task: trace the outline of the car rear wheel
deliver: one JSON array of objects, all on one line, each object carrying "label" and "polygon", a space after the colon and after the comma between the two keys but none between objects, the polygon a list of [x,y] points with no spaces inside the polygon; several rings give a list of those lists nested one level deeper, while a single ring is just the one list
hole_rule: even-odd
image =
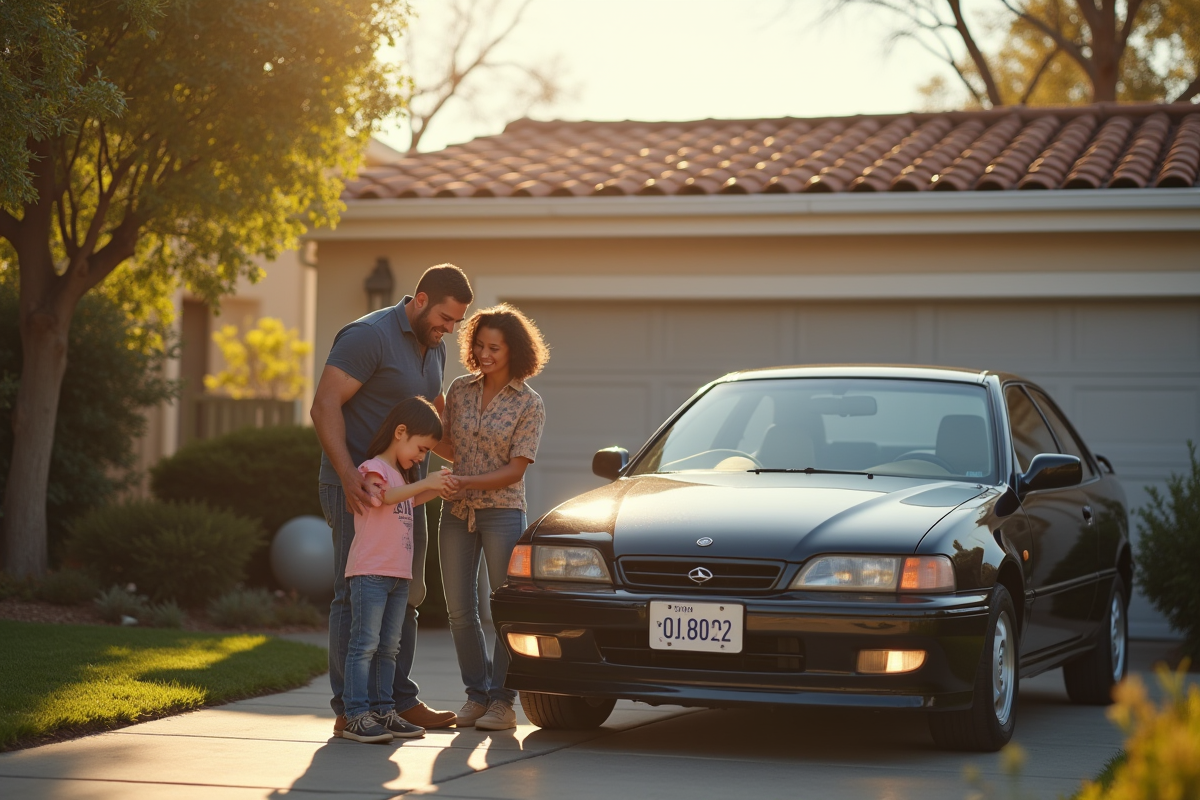
[{"label": "car rear wheel", "polygon": [[1096,644],[1091,651],[1064,665],[1063,672],[1066,689],[1071,701],[1077,704],[1106,705],[1112,703],[1112,688],[1126,675],[1128,644],[1126,595],[1122,579],[1118,576],[1114,578],[1106,613],[1097,636]]},{"label": "car rear wheel", "polygon": [[944,749],[996,752],[1010,741],[1015,727],[1016,699],[1019,677],[1018,633],[1015,622],[1016,617],[1011,597],[1004,586],[997,584],[993,590],[988,629],[975,679],[972,708],[962,711],[936,712],[929,715],[930,731],[935,742]]},{"label": "car rear wheel", "polygon": [[616,700],[547,694],[538,692],[519,691],[522,710],[533,724],[544,729],[589,729],[598,727],[607,719],[615,705]]}]

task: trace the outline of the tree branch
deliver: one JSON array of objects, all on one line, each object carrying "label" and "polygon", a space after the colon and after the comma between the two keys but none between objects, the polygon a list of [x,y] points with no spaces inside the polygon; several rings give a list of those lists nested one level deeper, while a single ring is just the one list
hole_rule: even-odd
[{"label": "tree branch", "polygon": [[1134,22],[1139,11],[1143,3],[1143,0],[1127,0],[1126,15],[1120,34],[1119,48],[1123,51],[1131,34]]},{"label": "tree branch", "polygon": [[[1094,66],[1091,61],[1082,51],[1079,45],[1064,37],[1060,31],[1051,27],[1042,20],[1013,5],[1011,0],[1001,0],[1004,6],[1012,13],[1020,19],[1033,26],[1051,38],[1059,48],[1077,62],[1090,77],[1094,78]],[[1087,5],[1087,0],[1078,4],[1081,8]]]},{"label": "tree branch", "polygon": [[1200,95],[1200,64],[1197,64],[1197,76],[1191,82],[1179,95],[1174,98],[1171,102],[1187,102]]},{"label": "tree branch", "polygon": [[1048,67],[1060,51],[1057,46],[1045,56],[1022,95],[1018,105],[1026,105]]},{"label": "tree branch", "polygon": [[961,9],[961,0],[947,0],[955,20],[955,27],[962,38],[970,57],[980,74],[985,86],[988,97],[993,106],[1000,106],[1004,104],[997,85],[985,58],[969,30]]}]

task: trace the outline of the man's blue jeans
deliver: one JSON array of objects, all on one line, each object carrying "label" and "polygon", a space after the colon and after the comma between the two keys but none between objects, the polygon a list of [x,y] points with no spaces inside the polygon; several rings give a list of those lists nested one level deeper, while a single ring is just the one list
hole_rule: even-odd
[{"label": "man's blue jeans", "polygon": [[347,658],[345,664],[344,701],[346,718],[352,719],[372,711],[383,715],[393,707],[392,689],[401,634],[406,615],[409,585],[409,579],[387,576],[357,575],[348,579],[353,614]]},{"label": "man's blue jeans", "polygon": [[526,512],[515,508],[476,509],[477,532],[469,532],[467,521],[455,517],[449,510],[449,503],[444,503],[439,530],[439,552],[450,626],[463,682],[469,699],[486,706],[492,701],[513,702],[517,693],[503,687],[509,664],[509,656],[505,644],[497,639],[493,656],[490,660],[480,619],[477,583],[481,555],[486,561],[490,586],[499,587],[506,579],[508,562],[515,545],[526,527]]},{"label": "man's blue jeans", "polygon": [[[333,695],[330,704],[335,714],[344,714],[345,665],[348,652],[351,627],[351,600],[345,575],[348,554],[354,535],[354,516],[346,507],[344,491],[340,484],[320,484],[319,489],[322,509],[327,522],[332,527],[335,556],[334,597],[330,607],[328,660],[330,680]],[[401,713],[417,705],[419,686],[409,677],[415,657],[417,637],[417,608],[425,597],[424,566],[427,547],[427,532],[424,505],[414,508],[414,548],[411,580],[392,692],[396,710]]]}]

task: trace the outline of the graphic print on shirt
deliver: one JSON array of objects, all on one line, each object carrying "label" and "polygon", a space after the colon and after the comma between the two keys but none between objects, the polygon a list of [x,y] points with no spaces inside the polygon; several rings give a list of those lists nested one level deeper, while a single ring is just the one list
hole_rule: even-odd
[{"label": "graphic print on shirt", "polygon": [[[413,516],[414,510],[412,498],[395,504],[393,512],[401,526],[401,532],[407,532],[412,531],[413,527]],[[413,544],[411,535],[402,535],[401,539],[403,547],[411,554],[413,550]]]}]

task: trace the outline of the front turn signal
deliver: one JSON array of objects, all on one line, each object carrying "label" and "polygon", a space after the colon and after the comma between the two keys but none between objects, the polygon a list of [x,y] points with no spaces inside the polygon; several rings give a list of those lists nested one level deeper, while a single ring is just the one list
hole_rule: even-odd
[{"label": "front turn signal", "polygon": [[515,578],[531,579],[532,575],[532,566],[531,545],[516,545],[510,557],[507,572],[508,577]]},{"label": "front turn signal", "polygon": [[900,592],[953,592],[956,587],[953,566],[947,557],[941,555],[909,557],[904,559],[899,586]]}]

